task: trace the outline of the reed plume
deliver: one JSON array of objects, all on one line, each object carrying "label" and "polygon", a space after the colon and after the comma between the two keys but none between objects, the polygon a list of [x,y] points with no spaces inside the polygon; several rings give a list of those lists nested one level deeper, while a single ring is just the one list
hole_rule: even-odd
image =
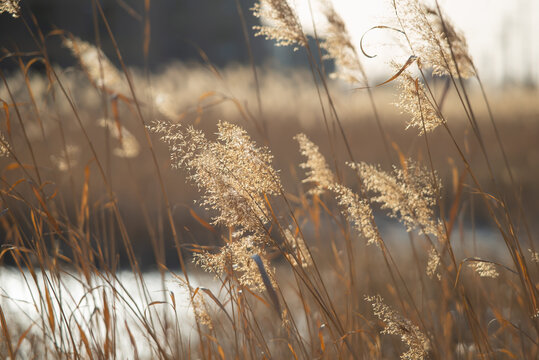
[{"label": "reed plume", "polygon": [[339,204],[342,208],[343,213],[354,226],[358,232],[364,236],[367,240],[367,244],[375,244],[380,247],[382,239],[379,233],[374,217],[370,203],[365,199],[360,199],[360,197],[350,189],[340,184],[335,184],[331,186],[331,190],[335,193]]},{"label": "reed plume", "polygon": [[193,309],[193,314],[194,312],[196,322],[207,327],[212,331],[214,327],[212,319],[209,313],[209,309],[207,304],[203,295],[199,290],[192,297],[191,301],[191,305]]},{"label": "reed plume", "polygon": [[190,127],[185,131],[178,125],[157,122],[149,129],[160,134],[163,140],[168,143],[171,154],[172,165],[176,167],[184,167],[190,174],[190,178],[204,194],[201,201],[202,205],[217,212],[213,219],[214,223],[223,225],[236,229],[238,236],[244,233],[265,234],[264,224],[269,223],[271,219],[266,204],[265,196],[279,194],[281,187],[278,172],[273,169],[271,165],[273,157],[266,148],[258,148],[242,128],[226,122],[218,122],[218,136],[216,141],[209,141],[202,132]]},{"label": "reed plume", "polygon": [[157,91],[154,100],[155,108],[168,119],[172,121],[179,119],[179,115],[175,108],[175,100],[176,100],[172,94],[161,91]]},{"label": "reed plume", "polygon": [[74,36],[64,38],[63,45],[71,51],[74,56],[78,59],[83,69],[92,83],[98,87],[107,89],[118,93],[122,85],[122,76],[119,71],[107,57],[102,50],[93,45]]},{"label": "reed plume", "polygon": [[443,120],[439,114],[437,109],[432,102],[426,92],[425,87],[419,79],[415,78],[406,70],[399,77],[400,92],[399,93],[399,100],[396,105],[405,113],[409,116],[406,128],[414,127],[418,129],[420,135],[434,131],[439,125],[443,124]]},{"label": "reed plume", "polygon": [[106,128],[119,143],[119,147],[114,148],[112,152],[115,156],[122,158],[134,158],[138,156],[140,152],[140,146],[138,141],[134,135],[126,128],[122,125],[110,119],[103,118],[98,121],[98,125],[104,128]]},{"label": "reed plume", "polygon": [[336,181],[335,176],[326,161],[324,157],[319,151],[319,147],[309,140],[305,134],[297,134],[294,138],[299,144],[301,154],[307,158],[305,162],[300,164],[301,168],[306,170],[306,178],[301,182],[306,183],[312,183],[316,186],[312,188],[307,192],[314,195],[320,195],[332,185]]},{"label": "reed plume", "polygon": [[472,262],[467,265],[474,270],[480,277],[496,278],[500,275],[496,269],[494,264],[489,262],[481,261],[476,261]]},{"label": "reed plume", "polygon": [[338,183],[334,174],[330,169],[325,158],[320,152],[318,146],[308,139],[305,134],[299,134],[294,137],[299,142],[301,154],[307,158],[306,162],[300,164],[300,167],[307,170],[306,173],[307,177],[301,182],[306,183],[313,183],[317,185],[308,192],[314,195],[320,195],[326,190],[331,190],[335,195],[343,213],[354,226],[358,232],[364,236],[368,244],[380,244],[381,238],[376,225],[370,204],[366,199],[362,199],[350,189],[345,186]]},{"label": "reed plume", "polygon": [[428,339],[424,333],[408,319],[404,317],[383,302],[383,298],[379,295],[375,296],[366,296],[365,300],[372,304],[373,312],[384,324],[385,328],[380,332],[383,334],[395,335],[400,336],[401,340],[408,346],[408,351],[400,355],[400,359],[419,360],[424,359],[428,357],[428,352],[430,348],[430,344]]},{"label": "reed plume", "polygon": [[[390,216],[397,218],[405,225],[408,231],[418,228],[421,233],[428,233],[439,236],[439,226],[432,208],[436,203],[435,190],[429,169],[422,168],[409,160],[403,169],[398,169],[394,166],[393,174],[382,171],[379,167],[362,163],[348,164],[357,171],[366,189],[376,194],[371,200],[381,204],[381,207],[390,211]],[[441,184],[438,178],[436,183]]]},{"label": "reed plume", "polygon": [[251,9],[255,17],[259,18],[268,23],[267,25],[261,25],[253,26],[253,29],[256,31],[255,36],[263,36],[269,40],[275,40],[277,46],[283,46],[294,45],[303,46],[307,45],[307,39],[304,33],[298,17],[294,9],[287,0],[260,0]]},{"label": "reed plume", "polygon": [[432,278],[436,277],[439,281],[441,278],[441,274],[439,273],[440,261],[441,259],[439,254],[437,250],[433,247],[429,250],[428,255],[428,261],[427,266],[426,273],[429,278]]},{"label": "reed plume", "polygon": [[304,240],[301,236],[295,236],[290,229],[286,229],[284,232],[285,237],[290,247],[291,247],[292,253],[285,253],[285,255],[289,261],[292,266],[300,266],[304,268],[309,267],[313,265],[313,260],[311,257]]},{"label": "reed plume", "polygon": [[0,3],[0,14],[6,12],[10,14],[15,18],[18,18],[20,15],[20,0],[1,0]]},{"label": "reed plume", "polygon": [[204,133],[191,127],[185,129],[180,125],[156,121],[149,127],[151,131],[160,135],[162,140],[169,145],[171,156],[172,166],[176,168],[185,168],[189,173],[189,177],[203,194],[201,203],[206,209],[218,212],[213,217],[213,224],[221,224],[235,230],[230,240],[216,253],[205,252],[195,254],[193,261],[205,270],[222,277],[233,272],[241,285],[260,291],[264,290],[265,286],[258,267],[252,256],[259,256],[268,275],[273,282],[273,269],[265,258],[266,230],[264,226],[271,221],[265,197],[280,193],[281,186],[277,171],[272,168],[271,163],[273,158],[267,148],[258,148],[243,129],[238,126],[225,122],[218,122],[217,140],[213,141],[206,138]]},{"label": "reed plume", "polygon": [[67,172],[73,167],[77,165],[78,161],[78,157],[80,154],[80,149],[77,145],[68,144],[64,150],[63,148],[59,155],[51,155],[50,158],[51,162],[56,166],[59,171],[63,172]]},{"label": "reed plume", "polygon": [[530,252],[530,258],[532,262],[534,262],[539,263],[539,253],[534,251],[530,249],[527,250]]},{"label": "reed plume", "polygon": [[323,57],[334,60],[337,68],[337,72],[331,75],[351,83],[365,82],[366,75],[360,60],[356,49],[352,42],[351,37],[343,20],[335,10],[331,2],[328,0],[322,2],[323,7],[322,11],[327,21],[327,26],[323,34],[324,38],[319,45],[328,52]]},{"label": "reed plume", "polygon": [[238,238],[234,238],[220,249],[219,253],[212,253],[205,251],[194,255],[193,261],[203,269],[216,275],[222,278],[233,274],[235,279],[237,279],[240,285],[244,286],[256,291],[261,292],[266,289],[262,276],[257,265],[253,259],[253,256],[258,255],[262,261],[267,274],[271,282],[274,283],[274,270],[267,260],[265,251],[263,247],[263,242],[258,236],[245,236]]},{"label": "reed plume", "polygon": [[[394,0],[393,4],[398,19],[403,31],[404,31],[414,54],[420,59],[420,63],[431,69],[433,74],[438,76],[449,75],[466,78],[470,77],[475,75],[471,58],[469,54],[465,37],[453,27],[453,25],[444,18],[444,23],[441,22],[441,15],[435,10],[425,5],[419,0]],[[455,61],[452,60],[451,49],[455,57]]]},{"label": "reed plume", "polygon": [[0,157],[5,157],[9,156],[11,148],[10,144],[9,143],[2,132],[0,130]]}]

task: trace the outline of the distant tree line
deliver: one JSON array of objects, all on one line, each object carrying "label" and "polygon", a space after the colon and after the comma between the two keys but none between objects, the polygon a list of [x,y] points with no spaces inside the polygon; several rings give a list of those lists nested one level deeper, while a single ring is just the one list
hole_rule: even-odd
[{"label": "distant tree line", "polygon": [[[252,26],[259,21],[251,15],[250,8],[255,0],[175,0],[155,0],[150,2],[150,11],[151,37],[149,65],[154,68],[174,60],[187,61],[200,61],[199,49],[203,50],[215,65],[224,65],[231,62],[249,62],[248,54],[237,4],[239,3],[244,16],[256,62],[262,64],[272,50],[270,44],[262,39],[253,37]],[[37,20],[44,35],[54,29],[62,29],[90,43],[96,43],[96,29],[94,23],[94,16],[99,16],[94,10],[93,0],[22,0],[23,16],[28,25],[35,31],[36,27],[32,19],[33,14]],[[144,66],[143,46],[145,17],[144,0],[101,0],[101,4],[125,59],[133,66]],[[35,43],[21,19],[15,19],[4,14],[0,19],[0,48],[4,51],[31,51],[36,49]],[[73,64],[73,59],[68,50],[62,48],[59,37],[55,36],[47,40],[47,47],[54,62],[63,65]],[[99,19],[99,30],[101,46],[114,62],[114,49],[102,21]],[[2,62],[2,68],[16,66],[14,62]]]}]

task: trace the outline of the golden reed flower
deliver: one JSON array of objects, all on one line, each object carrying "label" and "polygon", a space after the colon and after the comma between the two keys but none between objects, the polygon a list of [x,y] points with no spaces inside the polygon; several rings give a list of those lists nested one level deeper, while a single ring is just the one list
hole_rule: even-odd
[{"label": "golden reed flower", "polygon": [[339,204],[343,209],[343,213],[355,227],[357,231],[367,239],[367,244],[375,244],[379,247],[382,240],[375,222],[371,207],[369,203],[366,199],[360,199],[360,197],[350,189],[339,184],[335,184],[331,186],[331,190],[335,193]]},{"label": "golden reed flower", "polygon": [[276,46],[281,46],[296,45],[303,46],[307,45],[307,39],[304,33],[298,17],[293,7],[289,4],[287,0],[261,0],[253,5],[252,11],[254,16],[262,19],[268,25],[253,26],[253,29],[256,31],[255,36],[263,36],[267,39],[276,41]]},{"label": "golden reed flower", "polygon": [[433,278],[435,277],[439,280],[441,280],[441,275],[438,271],[438,270],[440,266],[440,256],[436,249],[433,247],[429,250],[428,255],[428,261],[427,266],[426,273],[429,278]]},{"label": "golden reed flower", "polygon": [[496,269],[494,264],[489,262],[480,261],[476,261],[474,262],[469,264],[469,268],[470,267],[481,277],[497,278],[499,275],[498,271]]},{"label": "golden reed flower", "polygon": [[261,245],[261,240],[254,236],[246,236],[234,239],[221,248],[219,252],[214,254],[209,252],[195,253],[193,261],[203,269],[218,276],[223,277],[232,273],[241,285],[260,292],[265,291],[265,285],[258,267],[253,258],[254,255],[258,255],[262,261],[268,277],[273,284],[274,282],[274,269],[270,265],[265,255],[265,251]]},{"label": "golden reed flower", "polygon": [[385,328],[380,332],[383,334],[395,335],[400,336],[401,340],[408,346],[408,350],[399,357],[403,359],[418,360],[427,358],[428,352],[430,348],[430,344],[428,339],[423,332],[407,318],[405,318],[387,305],[383,303],[383,298],[379,295],[375,296],[366,296],[365,300],[372,304],[373,309],[373,313],[385,324]]},{"label": "golden reed flower", "polygon": [[[209,312],[210,308],[206,302],[203,294],[204,288],[198,288],[193,291],[190,290],[190,287],[186,280],[180,276],[174,275],[180,288],[182,288],[186,293],[190,294],[189,302],[192,307],[193,313],[195,317],[196,322],[207,327],[211,330],[214,328],[212,319]],[[174,295],[171,291],[171,296],[174,297]]]},{"label": "golden reed flower", "polygon": [[202,132],[191,127],[184,129],[181,125],[156,121],[149,127],[150,131],[159,134],[164,142],[168,144],[171,155],[172,167],[185,168],[189,173],[189,177],[203,193],[201,204],[207,208],[217,212],[212,219],[214,224],[221,224],[235,230],[230,240],[218,253],[203,252],[195,254],[193,261],[204,269],[219,276],[228,275],[232,272],[241,285],[260,291],[266,289],[260,270],[253,258],[258,255],[269,281],[273,282],[274,271],[266,259],[264,250],[266,231],[264,227],[271,219],[266,203],[266,195],[280,194],[281,186],[277,171],[272,168],[271,164],[273,157],[266,148],[258,148],[242,128],[226,122],[219,122],[216,141],[208,140]]},{"label": "golden reed flower", "polygon": [[366,199],[362,199],[350,189],[342,185],[337,183],[335,175],[330,169],[324,157],[320,152],[318,147],[303,134],[299,134],[294,138],[299,142],[301,154],[307,157],[307,161],[299,166],[306,170],[307,178],[302,181],[305,183],[315,183],[317,186],[309,190],[309,193],[319,195],[326,190],[330,190],[335,194],[343,213],[354,226],[358,232],[364,236],[368,244],[375,244],[380,245],[381,239],[378,229],[376,225],[370,204]]},{"label": "golden reed flower", "polygon": [[292,266],[300,266],[304,268],[309,267],[313,265],[313,261],[308,250],[304,240],[301,236],[297,236],[293,235],[291,230],[287,229],[284,232],[285,237],[290,247],[291,247],[292,253],[285,253],[285,255],[289,261]]},{"label": "golden reed flower", "polygon": [[4,12],[11,14],[14,18],[18,18],[20,15],[20,3],[19,5],[20,0],[0,0],[0,14]]},{"label": "golden reed flower", "polygon": [[327,26],[323,33],[323,39],[319,45],[328,52],[324,57],[334,60],[337,68],[337,73],[331,74],[351,83],[365,82],[366,76],[357,51],[351,40],[349,33],[343,20],[333,7],[331,2],[326,0],[322,4],[323,8],[322,11],[327,21]]},{"label": "golden reed flower", "polygon": [[306,183],[312,183],[316,186],[307,192],[314,195],[320,195],[332,185],[335,181],[335,176],[329,167],[324,157],[320,152],[318,146],[308,139],[306,135],[301,133],[295,136],[294,139],[298,141],[301,154],[307,158],[306,162],[300,164],[300,168],[308,170],[306,172],[307,177],[301,182]]},{"label": "golden reed flower", "polygon": [[56,166],[58,170],[62,172],[66,172],[78,164],[78,158],[80,153],[80,149],[77,145],[68,144],[65,149],[62,149],[60,155],[51,155],[50,158],[51,162]]},{"label": "golden reed flower", "polygon": [[425,5],[419,0],[396,0],[392,2],[396,11],[399,22],[409,41],[414,53],[419,59],[420,63],[433,70],[433,75],[443,76],[451,74],[453,76],[467,78],[475,75],[472,62],[469,54],[465,37],[456,30],[444,14],[440,14],[435,10]]},{"label": "golden reed flower", "polygon": [[272,168],[271,164],[273,157],[267,148],[258,148],[243,129],[235,125],[225,122],[218,122],[217,141],[209,141],[202,132],[191,127],[184,130],[180,125],[161,122],[156,122],[151,126],[150,130],[161,135],[162,140],[168,144],[171,154],[172,166],[177,167],[183,167],[190,173],[189,177],[204,194],[202,198],[202,205],[218,213],[213,218],[213,222],[235,229],[238,236],[246,232],[261,235],[265,233],[264,225],[270,222],[271,218],[266,203],[265,195],[274,195],[280,193],[281,186],[278,172]]},{"label": "golden reed flower", "polygon": [[11,147],[9,143],[2,132],[0,132],[0,157],[5,157],[9,156]]},{"label": "golden reed flower", "polygon": [[119,147],[115,148],[112,153],[116,156],[122,158],[133,158],[138,156],[140,152],[140,146],[138,141],[134,135],[126,128],[122,125],[119,125],[112,120],[103,118],[98,121],[98,125],[107,129],[111,134],[119,143]]},{"label": "golden reed flower", "polygon": [[528,249],[528,250],[530,253],[530,257],[532,262],[534,262],[539,263],[539,254],[538,252],[534,252],[532,249]]},{"label": "golden reed flower", "polygon": [[413,127],[419,129],[419,135],[423,135],[426,133],[431,132],[444,122],[429,97],[422,82],[412,76],[409,72],[405,71],[399,77],[400,90],[398,103],[396,104],[402,111],[410,116],[406,129]]},{"label": "golden reed flower", "polygon": [[78,38],[73,36],[64,39],[63,45],[70,50],[75,57],[77,57],[83,69],[87,74],[91,82],[97,86],[106,88],[106,89],[118,92],[119,88],[122,83],[122,75],[102,51],[93,45]]},{"label": "golden reed flower", "polygon": [[[405,225],[408,231],[418,227],[421,233],[427,233],[439,236],[438,222],[432,209],[436,202],[435,190],[429,169],[420,167],[409,160],[404,169],[394,168],[393,174],[386,173],[378,167],[364,163],[348,164],[356,170],[366,189],[377,194],[372,200],[382,204],[382,208],[390,210],[390,216],[397,218]],[[440,179],[436,180],[440,185]]]}]

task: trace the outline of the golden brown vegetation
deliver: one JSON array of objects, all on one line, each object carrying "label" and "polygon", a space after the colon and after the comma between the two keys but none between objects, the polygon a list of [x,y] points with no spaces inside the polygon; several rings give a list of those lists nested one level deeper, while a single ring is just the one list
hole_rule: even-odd
[{"label": "golden brown vegetation", "polygon": [[[30,296],[23,301],[13,289],[0,284],[0,358],[98,359],[129,358],[371,359],[386,358],[418,359],[533,358],[539,357],[539,257],[534,239],[537,226],[528,222],[538,209],[524,201],[533,197],[534,176],[523,172],[539,160],[539,151],[521,145],[538,130],[513,120],[524,107],[515,105],[514,112],[492,111],[463,36],[455,30],[438,5],[430,9],[417,0],[393,1],[396,28],[406,41],[410,58],[381,89],[372,88],[343,22],[327,0],[321,4],[329,25],[317,43],[338,66],[337,73],[360,89],[352,93],[330,79],[316,60],[321,51],[311,48],[292,6],[285,0],[263,0],[253,6],[254,15],[269,19],[254,32],[280,44],[304,48],[311,74],[300,69],[291,74],[260,70],[259,90],[269,107],[255,116],[250,110],[255,76],[245,67],[216,68],[175,65],[152,78],[127,68],[116,44],[118,69],[98,47],[58,30],[48,36],[60,36],[80,64],[80,70],[55,68],[48,57],[44,35],[32,32],[38,54],[6,53],[2,61],[15,61],[21,72],[7,76],[0,67],[2,109],[0,141],[2,168],[0,189],[2,249],[0,275],[15,273]],[[0,11],[18,15],[18,1],[0,1]],[[152,254],[159,274],[150,276],[141,267]],[[94,0],[96,17],[110,29],[99,2]],[[44,64],[44,73],[33,72],[33,64]],[[519,141],[502,142],[506,136],[516,136]],[[528,102],[530,118],[538,113]],[[130,269],[130,281],[120,270]],[[385,110],[393,102],[398,110]]]}]

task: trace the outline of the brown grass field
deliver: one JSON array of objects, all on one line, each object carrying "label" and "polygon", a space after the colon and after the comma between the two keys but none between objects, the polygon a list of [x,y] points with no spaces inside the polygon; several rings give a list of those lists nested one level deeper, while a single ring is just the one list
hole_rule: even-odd
[{"label": "brown grass field", "polygon": [[[353,46],[345,27],[329,2],[322,2],[328,25],[317,40],[320,48],[312,48],[287,0],[262,0],[253,8],[253,14],[274,21],[250,30],[278,44],[299,48],[297,56],[305,57],[305,68],[235,65],[217,69],[201,51],[201,63],[174,63],[154,72],[129,67],[129,59],[123,59],[98,0],[93,0],[95,15],[115,45],[115,54],[104,54],[99,48],[60,29],[44,36],[14,0],[0,0],[0,17],[18,16],[35,40],[35,52],[4,51],[0,64],[0,213],[0,359],[470,359],[539,359],[539,256],[537,246],[539,203],[539,100],[538,90],[516,87],[499,89],[484,86],[468,53],[464,36],[454,29],[439,6],[427,7],[417,0],[395,1],[395,24],[411,57],[407,61],[388,65],[390,81],[369,80],[361,64],[363,54]],[[78,65],[63,69],[47,56],[47,37],[60,37]],[[336,64],[338,81],[319,64],[320,50]],[[18,71],[2,70],[3,62],[18,65]]]}]

